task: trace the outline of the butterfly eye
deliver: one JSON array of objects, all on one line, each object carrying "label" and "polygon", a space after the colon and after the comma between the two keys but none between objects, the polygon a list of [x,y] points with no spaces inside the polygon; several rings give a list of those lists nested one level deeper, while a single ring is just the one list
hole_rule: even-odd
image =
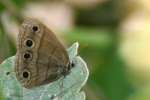
[{"label": "butterfly eye", "polygon": [[32,29],[33,32],[37,32],[38,30],[38,26],[33,26]]},{"label": "butterfly eye", "polygon": [[30,74],[28,71],[24,71],[22,74],[23,78],[28,78]]},{"label": "butterfly eye", "polygon": [[27,52],[22,56],[26,59],[31,59],[32,58],[32,54],[28,52]]},{"label": "butterfly eye", "polygon": [[71,67],[74,67],[75,65],[76,64],[72,62],[71,65]]},{"label": "butterfly eye", "polygon": [[25,46],[30,47],[30,48],[34,46],[34,44],[33,40],[29,39],[28,38],[25,42]]}]

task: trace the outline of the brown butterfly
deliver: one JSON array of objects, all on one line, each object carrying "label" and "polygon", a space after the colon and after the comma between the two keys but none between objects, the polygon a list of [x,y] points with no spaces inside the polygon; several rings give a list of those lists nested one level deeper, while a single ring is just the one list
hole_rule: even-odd
[{"label": "brown butterfly", "polygon": [[47,84],[56,80],[63,76],[67,75],[70,71],[70,64],[68,55],[66,50],[64,47],[56,37],[52,31],[47,28],[47,27],[37,20],[33,19],[28,19],[24,21],[20,28],[18,38],[17,45],[17,49],[15,66],[15,70],[16,76],[19,82],[26,88],[31,88],[46,84]]}]

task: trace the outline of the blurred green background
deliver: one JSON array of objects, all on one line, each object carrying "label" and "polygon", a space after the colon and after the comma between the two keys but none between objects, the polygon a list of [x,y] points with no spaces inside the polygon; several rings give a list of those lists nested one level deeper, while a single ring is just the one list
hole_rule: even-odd
[{"label": "blurred green background", "polygon": [[146,0],[140,0],[136,1],[132,0],[0,0],[0,62],[4,61],[8,57],[15,55],[16,51],[16,41],[18,32],[18,28],[24,18],[29,17],[38,19],[48,26],[51,29],[55,32],[58,37],[62,40],[65,45],[69,47],[73,43],[77,41],[80,43],[79,53],[87,63],[90,71],[90,76],[87,85],[83,88],[86,92],[87,96],[87,100],[150,100],[150,48],[149,44],[150,40],[150,7],[149,5],[150,1]]}]

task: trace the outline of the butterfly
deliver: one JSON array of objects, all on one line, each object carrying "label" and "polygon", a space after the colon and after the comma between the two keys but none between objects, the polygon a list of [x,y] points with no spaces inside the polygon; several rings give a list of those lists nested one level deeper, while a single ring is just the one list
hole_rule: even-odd
[{"label": "butterfly", "polygon": [[69,57],[65,48],[57,38],[54,33],[43,24],[39,21],[35,19],[26,19],[22,24],[20,27],[19,32],[17,43],[17,49],[15,65],[15,70],[16,76],[19,82],[26,88],[31,88],[39,86],[50,83],[57,80],[61,77],[66,75],[70,72],[71,66],[72,65],[70,62]]}]

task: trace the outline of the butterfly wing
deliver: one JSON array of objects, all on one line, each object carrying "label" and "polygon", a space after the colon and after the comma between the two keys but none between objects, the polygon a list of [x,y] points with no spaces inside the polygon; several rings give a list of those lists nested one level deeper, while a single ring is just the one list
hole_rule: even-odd
[{"label": "butterfly wing", "polygon": [[18,39],[16,59],[16,63],[15,70],[17,79],[22,83],[24,87],[29,88],[35,87],[41,85],[46,84],[55,80],[62,76],[62,72],[66,69],[67,69],[69,62],[69,58],[65,49],[53,33],[53,32],[48,29],[48,28],[38,21],[33,19],[27,19],[29,20],[25,20],[20,29]]}]

